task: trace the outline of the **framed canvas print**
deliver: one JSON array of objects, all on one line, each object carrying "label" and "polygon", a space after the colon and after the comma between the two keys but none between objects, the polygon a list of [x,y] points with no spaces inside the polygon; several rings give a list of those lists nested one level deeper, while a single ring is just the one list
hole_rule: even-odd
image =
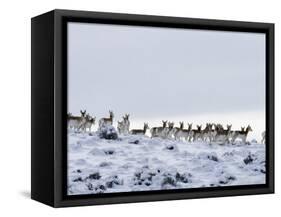
[{"label": "framed canvas print", "polygon": [[64,10],[55,10],[32,19],[32,198],[43,203],[56,207],[165,200],[258,194],[274,193],[274,24],[249,22],[198,19]]}]

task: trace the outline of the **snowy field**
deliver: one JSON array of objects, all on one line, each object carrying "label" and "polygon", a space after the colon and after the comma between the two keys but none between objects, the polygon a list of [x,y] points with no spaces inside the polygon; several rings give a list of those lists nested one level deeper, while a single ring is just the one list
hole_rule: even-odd
[{"label": "snowy field", "polygon": [[75,133],[69,129],[68,134],[68,195],[124,192],[156,190],[207,187],[260,184],[265,184],[265,145],[253,142],[249,145],[238,143],[234,145],[230,144],[222,145],[199,142],[190,143],[166,139],[156,138],[152,139],[146,136],[119,136],[118,140],[110,140],[100,139],[95,133],[91,134],[87,133]]}]

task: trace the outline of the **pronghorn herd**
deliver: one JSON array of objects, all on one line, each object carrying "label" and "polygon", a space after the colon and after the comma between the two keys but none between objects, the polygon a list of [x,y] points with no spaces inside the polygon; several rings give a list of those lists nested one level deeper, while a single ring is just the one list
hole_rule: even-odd
[{"label": "pronghorn herd", "polygon": [[[130,129],[129,114],[125,114],[122,121],[118,121],[117,124],[118,133],[126,135],[128,134],[137,135],[145,135],[148,129],[150,129],[151,138],[158,137],[164,139],[172,139],[185,141],[189,142],[202,141],[206,142],[233,143],[238,139],[241,139],[243,143],[246,143],[247,136],[252,130],[251,126],[243,127],[239,130],[232,130],[232,125],[227,125],[226,129],[220,124],[210,123],[206,123],[205,127],[202,127],[202,125],[197,125],[195,129],[192,127],[192,123],[188,123],[186,128],[184,128],[184,122],[179,122],[179,127],[175,127],[174,122],[162,121],[162,126],[157,127],[149,128],[148,123],[144,123],[143,129]],[[68,127],[75,130],[77,132],[81,131],[84,132],[88,131],[91,132],[91,127],[95,124],[96,118],[91,116],[84,111],[80,110],[81,116],[73,116],[70,112],[68,115]],[[114,115],[113,111],[109,111],[109,117],[104,117],[99,120],[99,128],[109,125],[113,125],[113,121]],[[262,134],[262,143],[265,143],[265,131]]]}]

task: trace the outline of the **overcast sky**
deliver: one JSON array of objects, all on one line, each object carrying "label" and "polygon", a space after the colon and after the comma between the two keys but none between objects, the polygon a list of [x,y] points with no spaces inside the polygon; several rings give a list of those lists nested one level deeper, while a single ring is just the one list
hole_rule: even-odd
[{"label": "overcast sky", "polygon": [[244,33],[220,31],[176,29],[168,28],[137,27],[120,25],[68,23],[68,111],[78,115],[80,109],[86,109],[97,117],[108,116],[108,110],[111,109],[120,115],[128,113],[137,118],[161,118],[177,116],[217,113],[249,112],[253,111],[265,112],[265,35],[261,33]]}]

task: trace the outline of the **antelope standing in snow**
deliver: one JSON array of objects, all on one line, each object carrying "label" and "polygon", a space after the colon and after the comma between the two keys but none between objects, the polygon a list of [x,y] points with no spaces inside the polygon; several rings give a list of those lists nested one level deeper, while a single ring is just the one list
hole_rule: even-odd
[{"label": "antelope standing in snow", "polygon": [[266,140],[265,139],[266,135],[266,131],[262,132],[262,138],[261,143],[264,144],[265,144]]},{"label": "antelope standing in snow", "polygon": [[193,139],[192,123],[191,124],[187,123],[188,124],[188,128],[186,129],[181,129],[177,135],[178,139],[185,139],[183,140],[187,141],[191,142],[192,137]]},{"label": "antelope standing in snow", "polygon": [[108,125],[112,125],[113,123],[114,114],[113,111],[111,111],[109,110],[110,117],[108,118],[103,118],[99,120],[99,127],[107,126]]},{"label": "antelope standing in snow", "polygon": [[90,133],[91,132],[91,128],[95,123],[96,117],[91,117],[88,113],[86,116],[86,121],[83,127],[85,132],[86,131],[87,131],[88,128]]},{"label": "antelope standing in snow", "polygon": [[151,134],[151,138],[153,137],[157,137],[162,135],[163,134],[163,130],[167,127],[167,122],[169,121],[163,121],[162,119],[162,125],[163,123],[162,127],[155,127],[151,128],[150,132]]},{"label": "antelope standing in snow", "polygon": [[[246,129],[247,130],[235,131],[232,133],[232,143],[234,143],[236,139],[240,138],[244,144],[245,143],[246,143],[247,136],[250,131],[252,131],[252,129],[250,125],[248,125]],[[244,129],[243,127],[242,129]]]},{"label": "antelope standing in snow", "polygon": [[119,134],[128,134],[129,132],[130,123],[129,118],[129,114],[125,114],[125,116],[123,116],[123,121],[118,121],[118,125],[117,127]]},{"label": "antelope standing in snow", "polygon": [[180,126],[181,127],[176,127],[173,129],[173,133],[175,140],[180,140],[181,136],[184,126],[184,122],[179,122]]},{"label": "antelope standing in snow", "polygon": [[81,116],[72,116],[71,113],[68,113],[68,125],[70,129],[78,130],[82,123],[83,124],[86,120],[86,110],[82,111],[81,109],[80,112]]},{"label": "antelope standing in snow", "polygon": [[174,122],[168,122],[168,127],[165,128],[163,132],[162,137],[163,138],[167,139],[168,138],[172,138],[173,129],[174,125]]},{"label": "antelope standing in snow", "polygon": [[223,125],[217,125],[216,129],[216,133],[215,140],[213,141],[219,142],[223,142],[223,143],[227,142],[228,144],[229,140],[229,139],[231,135],[231,129],[232,125],[227,125],[227,129],[226,130],[221,126]]},{"label": "antelope standing in snow", "polygon": [[136,135],[145,135],[145,134],[147,130],[148,128],[149,130],[149,127],[147,123],[144,123],[144,125],[143,129],[132,129],[130,132],[131,134]]},{"label": "antelope standing in snow", "polygon": [[202,125],[197,125],[197,129],[194,129],[192,130],[193,134],[193,142],[198,140],[200,138],[202,140],[203,140],[202,133]]},{"label": "antelope standing in snow", "polygon": [[210,141],[212,129],[212,124],[208,123],[206,123],[206,127],[205,128],[202,132],[202,137],[203,141],[207,141],[209,138],[210,142],[211,140]]},{"label": "antelope standing in snow", "polygon": [[[210,142],[215,140],[215,138],[217,134],[217,125],[213,123],[209,125],[211,126],[210,127],[209,140]],[[214,126],[214,130],[213,128]]]}]

